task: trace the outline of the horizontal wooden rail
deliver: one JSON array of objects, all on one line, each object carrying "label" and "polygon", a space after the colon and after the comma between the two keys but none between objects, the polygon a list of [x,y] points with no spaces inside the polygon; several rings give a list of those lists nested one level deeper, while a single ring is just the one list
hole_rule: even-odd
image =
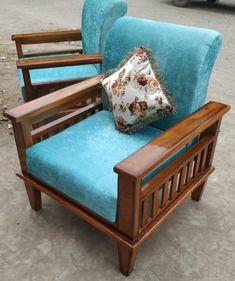
[{"label": "horizontal wooden rail", "polygon": [[42,58],[26,59],[21,59],[17,61],[17,68],[22,70],[33,69],[48,68],[52,67],[73,66],[78,65],[93,64],[97,64],[102,63],[103,58],[103,54],[83,54],[81,55],[74,55],[58,56]]},{"label": "horizontal wooden rail", "polygon": [[17,173],[16,175],[27,183],[33,186],[38,190],[45,193],[46,194],[55,200],[75,214],[93,225],[93,226],[102,231],[112,238],[116,240],[121,242],[130,247],[132,247],[131,241],[121,234],[113,227],[109,224],[107,224],[96,217],[95,217],[80,206],[76,204],[66,196],[64,196],[59,192],[52,188],[47,185],[41,183],[26,173],[21,174]]},{"label": "horizontal wooden rail", "polygon": [[44,96],[39,99],[33,100],[32,101],[19,106],[13,109],[9,110],[4,113],[4,116],[15,122],[20,122],[26,120],[31,121],[32,123],[41,121],[51,116],[56,113],[76,104],[80,101],[90,97],[95,96],[100,93],[100,76],[96,76],[60,90],[54,92],[48,95]]},{"label": "horizontal wooden rail", "polygon": [[66,115],[55,120],[32,131],[31,134],[34,140],[54,130],[58,130],[56,129],[61,128],[66,125],[67,125],[76,120],[76,118],[80,118],[84,117],[88,112],[89,114],[92,110],[94,111],[98,109],[101,109],[102,105],[102,102],[100,101],[96,101],[98,102],[92,103]]},{"label": "horizontal wooden rail", "polygon": [[15,41],[20,44],[28,44],[47,43],[60,42],[73,41],[77,41],[82,40],[81,30],[79,29],[75,29],[77,30],[58,31],[52,32],[42,32],[36,33],[20,34],[12,35],[12,40]]}]

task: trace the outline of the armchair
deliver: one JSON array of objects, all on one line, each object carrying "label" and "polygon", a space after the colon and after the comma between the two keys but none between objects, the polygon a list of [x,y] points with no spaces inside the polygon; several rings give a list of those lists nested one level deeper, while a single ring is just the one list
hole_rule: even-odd
[{"label": "armchair", "polygon": [[[106,36],[110,28],[115,21],[126,13],[127,9],[127,3],[123,0],[104,0],[100,1],[86,0],[84,4],[82,15],[82,29],[64,31],[46,32],[27,34],[21,34],[13,35],[12,39],[16,44],[18,58],[17,65],[20,87],[24,101],[29,101],[82,80],[86,78],[95,76],[100,73],[100,65],[102,62],[102,57]],[[82,41],[83,49],[76,48],[73,50],[65,50],[40,53],[32,52],[29,54],[24,53],[23,46],[26,45],[75,41]]]},{"label": "armchair", "polygon": [[[229,110],[229,106],[211,101],[203,106],[209,76],[221,42],[219,34],[212,31],[192,28],[131,18],[124,18],[118,20],[111,29],[108,36],[104,54],[104,68],[114,67],[127,51],[140,43],[144,45],[150,44],[167,79],[176,79],[169,84],[180,111],[176,116],[148,126],[140,132],[130,135],[120,133],[115,129],[111,113],[105,109],[105,101],[96,101],[67,115],[47,123],[35,129],[33,125],[49,118],[57,113],[94,96],[100,92],[100,76],[94,77],[55,92],[6,112],[5,116],[11,119],[13,126],[22,171],[16,175],[25,181],[26,189],[31,207],[35,210],[41,209],[41,192],[45,193],[82,218],[117,241],[120,269],[123,274],[128,275],[133,269],[138,248],[167,218],[189,196],[196,201],[200,200],[208,177],[214,170],[212,163],[222,117]],[[177,59],[184,62],[177,67],[174,63]],[[197,80],[201,74],[206,81]],[[180,78],[187,71],[187,79]],[[174,48],[174,56],[168,57],[170,53]],[[182,61],[181,52],[186,56]],[[157,48],[162,45],[163,51]],[[143,32],[145,37],[138,35]],[[190,62],[190,67],[185,63]],[[132,38],[128,35],[132,32]],[[184,105],[183,101],[189,105]]]}]

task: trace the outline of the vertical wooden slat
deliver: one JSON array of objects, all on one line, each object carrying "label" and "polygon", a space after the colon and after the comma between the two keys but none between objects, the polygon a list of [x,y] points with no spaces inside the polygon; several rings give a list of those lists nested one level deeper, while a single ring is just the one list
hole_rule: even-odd
[{"label": "vertical wooden slat", "polygon": [[161,197],[162,195],[161,202],[161,208],[164,208],[166,206],[167,202],[167,198],[168,192],[167,188],[168,186],[168,182],[167,182],[163,184],[162,189],[162,193]]},{"label": "vertical wooden slat", "polygon": [[176,196],[176,192],[177,178],[177,174],[174,174],[171,179],[172,180],[171,184],[171,188],[169,200],[173,200]]},{"label": "vertical wooden slat", "polygon": [[18,42],[16,40],[16,47],[18,58],[22,58],[24,56],[23,53],[22,45]]},{"label": "vertical wooden slat", "polygon": [[152,217],[155,217],[158,213],[158,188],[157,190],[153,192],[152,197]]},{"label": "vertical wooden slat", "polygon": [[25,70],[24,68],[22,71],[24,80],[25,88],[28,101],[29,101],[33,100],[33,89],[30,76],[29,71],[28,69]]},{"label": "vertical wooden slat", "polygon": [[185,178],[187,170],[187,165],[182,168],[179,180],[178,191],[181,191],[183,189],[185,181]]},{"label": "vertical wooden slat", "polygon": [[199,152],[196,157],[196,163],[194,173],[194,177],[196,177],[198,175],[199,171],[201,156],[201,152],[203,151],[199,151]]},{"label": "vertical wooden slat", "polygon": [[193,159],[191,159],[188,165],[188,169],[186,179],[186,183],[189,183],[190,179],[191,181],[192,175],[193,161]]},{"label": "vertical wooden slat", "polygon": [[151,198],[148,198],[142,202],[142,227],[143,227],[148,223],[149,215],[150,199]]},{"label": "vertical wooden slat", "polygon": [[206,146],[203,152],[203,155],[201,163],[200,171],[202,171],[205,167],[207,155],[208,150],[208,146]]}]

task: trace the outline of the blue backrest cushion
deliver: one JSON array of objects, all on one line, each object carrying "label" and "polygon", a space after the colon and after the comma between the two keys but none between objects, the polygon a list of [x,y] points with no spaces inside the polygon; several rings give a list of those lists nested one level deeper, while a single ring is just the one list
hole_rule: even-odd
[{"label": "blue backrest cushion", "polygon": [[112,27],[108,34],[104,53],[103,72],[105,72],[116,67],[125,56],[136,47],[143,46],[151,49],[158,63],[161,73],[165,79],[171,93],[175,100],[177,111],[176,115],[169,117],[164,117],[152,125],[163,130],[167,129],[199,108],[205,103],[210,75],[213,67],[222,42],[221,36],[218,32],[210,30],[153,21],[129,17],[124,17],[117,20]]},{"label": "blue backrest cushion", "polygon": [[82,17],[82,27],[83,49],[85,54],[103,52],[106,38],[108,32],[113,23],[119,18],[126,14],[127,10],[127,5],[126,1],[122,0],[85,0],[83,8]]}]

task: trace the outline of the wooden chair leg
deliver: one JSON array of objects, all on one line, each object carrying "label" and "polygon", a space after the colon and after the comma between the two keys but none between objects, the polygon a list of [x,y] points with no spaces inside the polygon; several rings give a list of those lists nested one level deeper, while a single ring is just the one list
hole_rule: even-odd
[{"label": "wooden chair leg", "polygon": [[197,189],[193,191],[191,195],[191,199],[195,201],[200,201],[202,196],[205,189],[206,181],[202,183]]},{"label": "wooden chair leg", "polygon": [[119,264],[120,268],[120,272],[126,276],[128,276],[133,270],[135,263],[136,258],[136,254],[137,250],[132,247],[130,247],[125,244],[118,242],[117,244],[118,248]]},{"label": "wooden chair leg", "polygon": [[41,200],[41,192],[29,185],[30,184],[25,183],[25,185],[26,189],[30,204],[32,209],[37,210],[41,209],[42,205]]}]

